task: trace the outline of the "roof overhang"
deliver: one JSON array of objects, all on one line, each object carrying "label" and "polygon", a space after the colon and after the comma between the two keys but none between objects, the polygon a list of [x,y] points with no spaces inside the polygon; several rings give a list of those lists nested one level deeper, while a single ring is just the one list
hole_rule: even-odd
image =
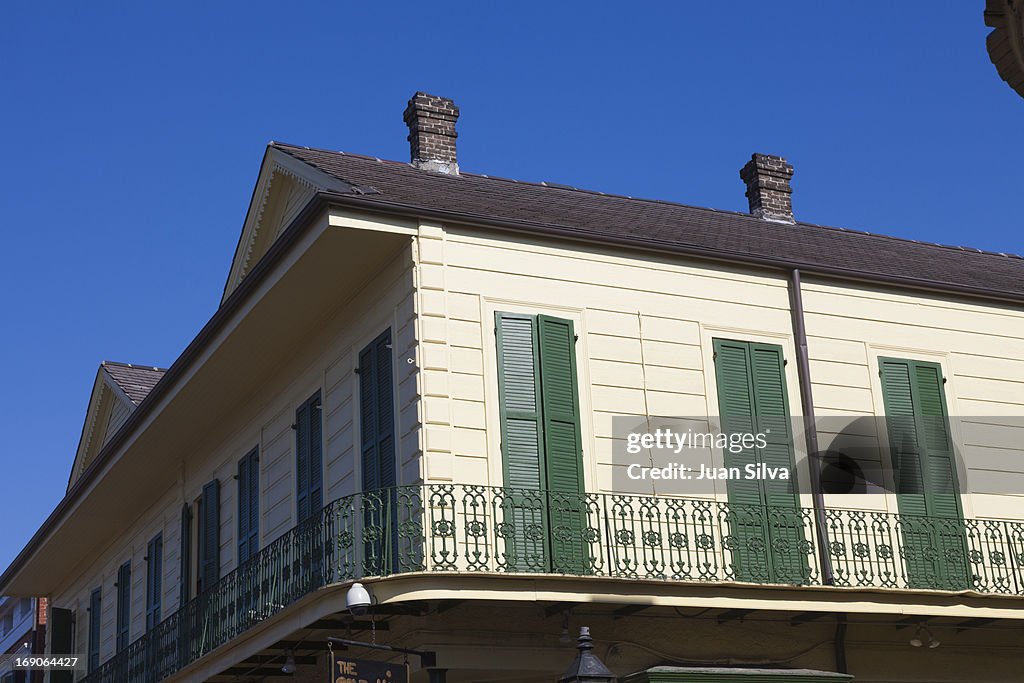
[{"label": "roof overhang", "polygon": [[226,300],[264,255],[281,230],[285,229],[313,196],[322,191],[341,193],[354,191],[352,186],[274,147],[272,142],[266,149],[225,286],[222,302]]},{"label": "roof overhang", "polygon": [[282,359],[287,359],[368,282],[407,247],[416,227],[394,219],[377,220],[369,214],[333,209],[318,195],[287,229],[216,313],[123,426],[95,457],[0,579],[0,593],[18,596],[49,595],[90,566],[106,548],[135,523],[138,512],[181,486],[182,474],[203,456],[197,447],[229,429],[243,406],[260,394],[260,388],[281,372]]},{"label": "roof overhang", "polygon": [[987,37],[986,42],[988,53],[1000,76],[1006,82],[1020,95],[1024,98],[1024,6],[1011,0],[988,0],[984,14],[985,24],[994,28]]}]

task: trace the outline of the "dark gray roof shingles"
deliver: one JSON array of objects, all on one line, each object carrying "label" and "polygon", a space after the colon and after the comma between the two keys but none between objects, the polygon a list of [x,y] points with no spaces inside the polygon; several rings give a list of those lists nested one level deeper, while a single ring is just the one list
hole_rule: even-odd
[{"label": "dark gray roof shingles", "polygon": [[803,223],[790,224],[767,221],[745,214],[682,205],[664,201],[632,198],[551,185],[520,182],[467,173],[452,176],[423,171],[404,163],[272,142],[272,146],[348,184],[376,189],[377,194],[363,194],[361,200],[393,203],[414,209],[448,211],[468,215],[549,226],[577,232],[581,238],[651,241],[682,249],[771,259],[811,270],[846,271],[870,278],[918,281],[923,285],[962,287],[1003,293],[1013,297],[1024,296],[1024,259],[1016,256],[920,242],[881,235]]},{"label": "dark gray roof shingles", "polygon": [[107,361],[103,361],[102,366],[115,382],[136,405],[142,402],[165,373],[166,369]]}]

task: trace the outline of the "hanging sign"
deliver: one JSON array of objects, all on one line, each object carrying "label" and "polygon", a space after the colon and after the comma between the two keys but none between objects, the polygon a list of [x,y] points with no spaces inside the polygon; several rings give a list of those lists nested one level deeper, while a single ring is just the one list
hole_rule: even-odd
[{"label": "hanging sign", "polygon": [[329,658],[331,683],[408,683],[409,678],[408,665],[361,659],[347,656],[344,652],[337,652],[331,649]]}]

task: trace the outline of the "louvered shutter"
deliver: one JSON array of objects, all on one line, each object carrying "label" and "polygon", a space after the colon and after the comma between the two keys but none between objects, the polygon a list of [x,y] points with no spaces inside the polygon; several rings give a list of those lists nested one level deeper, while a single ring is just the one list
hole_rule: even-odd
[{"label": "louvered shutter", "polygon": [[764,479],[763,483],[765,503],[771,508],[779,508],[782,515],[798,506],[793,448],[792,427],[788,407],[784,357],[780,346],[752,343],[750,347],[751,382],[753,389],[755,413],[755,434],[765,434],[766,447],[761,449],[759,461],[767,467],[777,470],[786,469],[792,474],[790,479]]},{"label": "louvered shutter", "polygon": [[[735,579],[746,581],[770,581],[771,570],[765,546],[768,538],[767,520],[764,513],[763,491],[758,481],[730,478],[726,482],[728,501],[729,532],[734,541],[729,547],[731,551],[730,564]],[[749,343],[716,339],[713,343],[721,428],[723,434],[749,434],[755,431],[755,401],[751,378],[752,373]],[[726,448],[723,454],[725,467],[743,470],[748,465],[757,465],[757,454],[755,448],[744,448],[735,452]]]},{"label": "louvered shutter", "polygon": [[496,316],[496,333],[502,454],[505,490],[501,500],[501,508],[504,548],[499,550],[505,565],[512,571],[548,571],[550,566],[546,537],[548,528],[546,492],[542,492],[545,477],[542,451],[543,437],[536,318],[532,316],[498,312]]},{"label": "louvered shutter", "polygon": [[191,507],[188,503],[184,503],[181,511],[179,536],[180,540],[179,595],[179,607],[183,607],[189,601],[191,585],[192,539],[192,514]]},{"label": "louvered shutter", "polygon": [[375,353],[375,366],[377,434],[378,446],[377,450],[379,478],[379,488],[393,488],[397,484],[396,467],[393,385],[393,361],[390,329],[374,341]]},{"label": "louvered shutter", "polygon": [[962,519],[952,440],[949,431],[941,368],[938,364],[882,357],[879,361],[889,440],[895,479],[908,584],[914,587],[961,590],[969,586],[966,539]]},{"label": "louvered shutter", "polygon": [[309,402],[308,412],[309,416],[309,444],[308,479],[309,483],[308,494],[309,516],[319,515],[323,507],[322,476],[322,432],[321,401],[319,391]]},{"label": "louvered shutter", "polygon": [[[722,434],[747,434],[755,432],[755,401],[751,379],[752,373],[749,343],[716,339],[713,344],[715,359],[716,378]],[[731,508],[741,509],[747,506],[764,506],[761,487],[757,481],[731,478],[727,482],[728,501]],[[727,448],[724,453],[724,466],[737,467],[742,471],[748,464],[757,465],[757,453],[753,447],[735,452]]]},{"label": "louvered shutter", "polygon": [[376,574],[399,568],[397,509],[397,468],[396,461],[393,370],[393,358],[390,328],[366,346],[359,354],[360,400],[360,439],[362,478],[364,495],[364,525],[378,529],[375,539],[365,544],[365,571]]},{"label": "louvered shutter", "polygon": [[497,338],[499,403],[505,487],[538,490],[542,488],[542,434],[540,384],[538,380],[537,333],[534,316],[505,313],[497,313]]},{"label": "louvered shutter", "polygon": [[260,526],[260,460],[258,448],[250,454],[248,498],[249,502],[249,522],[248,526],[249,536],[249,558],[260,550],[259,540]]},{"label": "louvered shutter", "polygon": [[199,592],[207,592],[220,579],[220,537],[219,480],[214,479],[203,487],[200,505],[199,536],[199,577],[200,583]]},{"label": "louvered shutter", "polygon": [[547,500],[548,531],[552,571],[584,574],[590,563],[584,548],[585,507],[583,496],[582,448],[578,385],[575,358],[575,336],[572,321],[539,314],[537,318],[537,339],[539,355],[543,455]]},{"label": "louvered shutter", "polygon": [[394,424],[393,376],[391,334],[389,329],[364,348],[359,355],[360,391],[361,458],[363,474],[363,491],[369,491],[393,487],[397,484]]},{"label": "louvered shutter", "polygon": [[309,467],[309,422],[310,418],[308,401],[297,410],[295,423],[296,435],[296,503],[297,521],[301,523],[310,515],[309,487],[310,482]]},{"label": "louvered shutter", "polygon": [[131,611],[131,561],[125,563],[119,568],[117,578],[117,605],[116,628],[116,646],[118,653],[129,644]]},{"label": "louvered shutter", "polygon": [[376,349],[372,343],[361,351],[359,355],[360,417],[362,487],[364,491],[372,491],[380,488],[378,444],[378,428],[379,420],[377,412],[377,367],[375,361]]},{"label": "louvered shutter", "polygon": [[238,461],[236,478],[237,484],[237,565],[243,564],[249,557],[249,469],[248,455]]},{"label": "louvered shutter", "polygon": [[952,519],[962,518],[959,501],[959,489],[945,403],[941,367],[933,363],[913,362],[913,371],[915,383],[916,404],[923,448],[926,501],[930,516]]},{"label": "louvered shutter", "polygon": [[322,438],[320,395],[318,391],[296,411],[296,489],[298,522],[304,521],[312,516],[320,513],[322,506]]},{"label": "louvered shutter", "polygon": [[[810,574],[805,551],[806,541],[796,488],[796,474],[785,378],[785,363],[781,347],[775,345],[716,339],[713,344],[722,433],[728,435],[765,435],[765,448],[725,448],[724,463],[726,468],[739,468],[739,478],[733,476],[726,480],[729,509],[730,532],[734,537],[731,547],[731,562],[736,579],[759,582],[804,583]],[[790,480],[747,478],[747,466],[789,470]]]},{"label": "louvered shutter", "polygon": [[[788,404],[783,351],[780,346],[756,343],[749,343],[749,353],[755,413],[755,433],[764,435],[765,447],[756,449],[758,462],[765,466],[766,478],[756,481],[761,486],[766,507],[766,524],[769,542],[767,552],[773,581],[785,583],[806,583],[809,578],[804,521],[799,503],[794,454],[792,424]],[[790,479],[772,478],[766,474],[772,472],[776,474],[784,470],[789,473]]]},{"label": "louvered shutter", "polygon": [[242,564],[259,550],[259,464],[258,449],[254,449],[238,462],[238,563]]},{"label": "louvered shutter", "polygon": [[162,534],[158,534],[149,543],[147,547],[147,570],[146,627],[148,632],[160,622],[161,616],[162,570],[162,557],[163,553],[162,542]]},{"label": "louvered shutter", "polygon": [[[51,608],[47,628],[50,635],[50,655],[71,655],[75,653],[73,625],[74,619],[72,610],[60,608]],[[50,672],[50,683],[72,683],[74,672],[70,670],[54,670]]]},{"label": "louvered shutter", "polygon": [[927,516],[927,507],[919,436],[917,426],[912,385],[913,381],[913,370],[911,361],[896,359],[880,359],[881,381],[892,464],[900,514],[912,516]]},{"label": "louvered shutter", "polygon": [[543,426],[542,430],[546,465],[547,487],[550,491],[583,493],[581,433],[575,358],[575,338],[572,321],[541,315],[537,320],[540,355],[541,399]]},{"label": "louvered shutter", "polygon": [[101,606],[101,589],[97,588],[92,591],[90,598],[88,630],[88,659],[87,664],[89,673],[93,671],[99,666],[100,652]]}]

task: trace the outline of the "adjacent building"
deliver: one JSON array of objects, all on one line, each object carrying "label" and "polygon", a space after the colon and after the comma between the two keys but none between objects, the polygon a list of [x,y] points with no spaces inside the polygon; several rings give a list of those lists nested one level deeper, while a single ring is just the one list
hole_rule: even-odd
[{"label": "adjacent building", "polygon": [[38,683],[42,681],[42,674],[37,672],[33,675],[17,666],[17,659],[44,653],[46,614],[46,599],[39,600],[29,597],[18,598],[0,597],[0,683]]},{"label": "adjacent building", "polygon": [[1020,95],[1024,96],[1024,14],[1019,3],[1012,0],[987,0],[984,15],[985,24],[994,29],[987,35],[986,44],[989,56],[1001,78]]},{"label": "adjacent building", "polygon": [[[456,155],[458,107],[450,100],[417,92],[406,107],[411,163],[275,143],[268,145],[218,311],[167,370],[105,362],[99,370],[66,496],[1,577],[0,593],[49,598],[48,653],[81,653],[79,672],[50,672],[49,681],[258,681],[277,676],[326,681],[328,635],[437,653],[434,676],[456,681],[556,681],[573,657],[574,633],[589,625],[597,655],[614,675],[638,682],[813,681],[1017,681],[1024,638],[1024,450],[1024,259],[798,222],[791,205],[793,167],[780,157],[756,154],[740,170],[751,212],[737,213],[467,173]],[[671,470],[672,458],[643,439],[665,426],[714,438],[683,454],[694,470],[759,474],[686,483],[650,473]],[[357,580],[373,595],[367,610],[348,611],[346,593]],[[412,657],[414,680],[428,677]]]}]

